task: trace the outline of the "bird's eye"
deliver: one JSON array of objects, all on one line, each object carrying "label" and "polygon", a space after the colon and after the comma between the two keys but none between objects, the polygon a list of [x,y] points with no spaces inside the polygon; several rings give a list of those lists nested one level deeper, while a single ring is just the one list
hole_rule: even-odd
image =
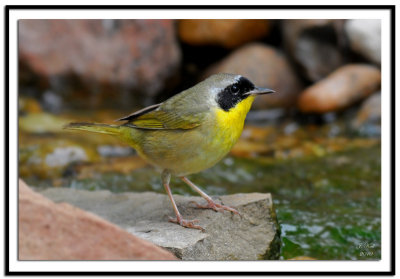
[{"label": "bird's eye", "polygon": [[237,94],[239,91],[239,87],[235,85],[232,85],[231,87],[231,91],[233,94]]}]

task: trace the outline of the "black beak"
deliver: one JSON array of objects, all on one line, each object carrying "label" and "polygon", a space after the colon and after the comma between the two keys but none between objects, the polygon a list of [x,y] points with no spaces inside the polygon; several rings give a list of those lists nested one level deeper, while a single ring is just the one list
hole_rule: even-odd
[{"label": "black beak", "polygon": [[251,91],[250,91],[244,94],[247,95],[259,95],[275,93],[275,91],[271,89],[266,88],[256,87],[256,88]]}]

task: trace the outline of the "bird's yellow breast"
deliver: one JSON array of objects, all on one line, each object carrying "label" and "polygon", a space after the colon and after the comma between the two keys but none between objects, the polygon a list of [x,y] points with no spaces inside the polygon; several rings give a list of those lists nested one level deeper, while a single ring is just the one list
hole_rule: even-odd
[{"label": "bird's yellow breast", "polygon": [[240,136],[242,132],[244,124],[244,121],[248,112],[249,111],[254,100],[254,96],[249,96],[228,111],[225,111],[221,109],[217,109],[216,114],[216,120],[219,138],[218,140],[223,140],[226,147],[230,149],[236,142]]}]

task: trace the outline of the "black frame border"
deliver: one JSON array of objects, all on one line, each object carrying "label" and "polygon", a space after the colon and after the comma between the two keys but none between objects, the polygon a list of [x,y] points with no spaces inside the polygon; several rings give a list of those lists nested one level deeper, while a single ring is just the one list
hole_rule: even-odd
[{"label": "black frame border", "polygon": [[[97,276],[122,275],[138,275],[155,276],[159,275],[174,276],[185,276],[190,275],[194,276],[215,275],[243,276],[278,275],[282,276],[293,275],[308,275],[312,276],[321,275],[366,275],[370,276],[385,275],[395,275],[395,173],[395,60],[395,42],[396,36],[395,15],[396,9],[395,5],[251,5],[169,5],[6,5],[4,8],[4,37],[5,46],[4,51],[5,70],[4,119],[4,159],[5,175],[4,179],[5,193],[4,199],[5,213],[5,222],[4,226],[5,230],[4,238],[5,250],[4,258],[5,270],[5,275],[11,276],[36,275],[44,276],[61,275],[93,275]],[[169,10],[174,9],[180,10],[185,9],[192,10],[233,9],[237,10],[262,9],[274,10],[279,9],[317,10],[315,9],[327,10],[331,9],[348,10],[354,9],[361,10],[371,10],[373,9],[390,11],[390,62],[390,73],[391,79],[390,83],[391,99],[390,113],[391,117],[390,133],[391,163],[390,170],[391,190],[390,194],[391,210],[390,222],[391,230],[390,271],[378,271],[374,272],[360,271],[307,271],[301,272],[297,271],[267,272],[253,272],[245,271],[241,272],[223,271],[208,271],[194,272],[180,271],[119,272],[115,271],[109,272],[98,272],[94,271],[82,272],[77,271],[59,272],[52,271],[48,272],[43,271],[37,272],[24,272],[20,271],[16,272],[9,270],[9,172],[9,77],[9,15],[11,10],[23,10],[28,10],[71,9],[84,10],[93,9],[98,10],[141,9],[165,9]]]}]

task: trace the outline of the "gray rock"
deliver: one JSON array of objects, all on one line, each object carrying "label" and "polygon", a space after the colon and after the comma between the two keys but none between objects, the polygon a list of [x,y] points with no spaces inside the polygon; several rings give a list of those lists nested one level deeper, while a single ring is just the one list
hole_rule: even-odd
[{"label": "gray rock", "polygon": [[292,19],[282,21],[282,29],[285,48],[292,58],[300,68],[300,73],[305,77],[311,81],[319,81],[341,66],[345,64],[346,60],[343,54],[342,48],[343,42],[342,43],[343,24],[344,20],[322,19]]},{"label": "gray rock", "polygon": [[381,92],[376,92],[376,93],[367,98],[362,104],[358,112],[356,118],[352,122],[352,128],[356,130],[360,134],[364,136],[376,137],[380,137],[381,133]]},{"label": "gray rock", "polygon": [[381,63],[381,25],[380,20],[376,19],[355,19],[353,20],[348,20],[345,25],[345,30],[350,42],[350,45],[353,50],[373,62],[379,64]]},{"label": "gray rock", "polygon": [[168,222],[168,216],[175,216],[167,195],[150,192],[140,193],[112,193],[108,191],[89,191],[66,188],[50,188],[40,192],[45,196],[56,202],[66,202],[83,209],[92,212],[134,234],[169,250],[183,260],[242,260],[275,259],[279,256],[280,242],[278,228],[270,194],[254,193],[222,196],[218,198],[223,203],[237,208],[242,216],[234,215],[230,212],[215,212],[209,209],[197,209],[189,202],[194,201],[200,203],[205,203],[201,197],[189,197],[173,195],[184,218],[189,219],[198,219],[205,232],[199,230],[184,228],[176,224]]},{"label": "gray rock", "polygon": [[81,161],[85,161],[87,160],[87,156],[84,149],[74,146],[70,146],[72,147],[58,147],[54,149],[54,151],[46,156],[45,161],[46,165],[50,167],[56,167],[65,166],[73,162]]}]

